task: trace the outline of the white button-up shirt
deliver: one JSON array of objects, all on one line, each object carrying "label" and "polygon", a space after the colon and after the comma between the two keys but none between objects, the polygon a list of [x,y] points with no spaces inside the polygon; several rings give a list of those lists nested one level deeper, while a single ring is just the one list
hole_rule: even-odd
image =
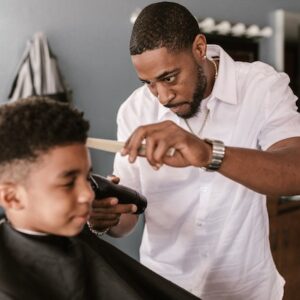
[{"label": "white button-up shirt", "polygon": [[[196,167],[176,168],[164,166],[158,171],[153,170],[144,158],[138,158],[134,164],[129,164],[127,158],[116,155],[114,173],[121,177],[121,183],[133,187],[147,196],[148,204],[145,214],[146,221],[140,251],[141,262],[159,274],[197,295],[206,299],[271,300],[282,299],[284,281],[277,271],[270,253],[268,219],[265,196],[257,193],[215,172],[206,172]],[[203,138],[220,139],[228,146],[241,147],[264,150],[276,142],[289,137],[300,136],[300,115],[296,112],[295,97],[288,86],[289,80],[287,75],[275,72],[272,67],[260,62],[249,63],[235,62],[219,46],[208,46],[208,56],[220,56],[218,76],[208,102],[203,102],[201,112],[196,116],[188,120],[191,129]],[[180,126],[189,130],[184,121],[171,111],[161,105],[157,99],[151,94],[145,85],[135,91],[121,106],[118,115],[118,139],[124,141],[139,125],[159,122],[165,120],[172,120]],[[210,110],[206,119],[205,110]]]}]

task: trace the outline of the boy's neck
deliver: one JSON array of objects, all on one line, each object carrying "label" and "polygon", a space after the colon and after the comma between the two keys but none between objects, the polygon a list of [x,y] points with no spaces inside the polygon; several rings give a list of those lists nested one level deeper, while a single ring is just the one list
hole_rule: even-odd
[{"label": "boy's neck", "polygon": [[13,222],[11,222],[8,218],[7,221],[13,229],[14,228],[16,231],[30,235],[43,236],[49,235],[46,233],[40,232],[31,230],[26,228],[22,228],[24,227],[14,225]]},{"label": "boy's neck", "polygon": [[48,234],[40,232],[30,230],[21,228],[16,228],[14,227],[15,230],[20,232],[23,233],[30,235],[44,236],[48,235]]}]

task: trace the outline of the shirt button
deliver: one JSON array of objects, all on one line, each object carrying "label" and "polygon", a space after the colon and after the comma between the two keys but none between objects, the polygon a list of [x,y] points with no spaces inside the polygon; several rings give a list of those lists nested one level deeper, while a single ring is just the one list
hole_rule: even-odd
[{"label": "shirt button", "polygon": [[199,228],[200,227],[204,226],[204,222],[200,221],[197,221],[196,224]]}]

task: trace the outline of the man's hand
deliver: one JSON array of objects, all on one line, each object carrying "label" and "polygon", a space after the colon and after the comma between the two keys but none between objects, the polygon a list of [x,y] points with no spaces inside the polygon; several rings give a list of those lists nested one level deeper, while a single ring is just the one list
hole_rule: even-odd
[{"label": "man's hand", "polygon": [[[108,197],[110,198],[96,199],[94,200],[92,206],[92,212],[90,217],[89,222],[93,229],[99,231],[104,231],[118,225],[120,223],[120,219],[122,214],[130,214],[135,213],[137,209],[136,205],[132,204],[118,204],[118,198]],[[115,176],[108,178],[117,185],[119,181],[119,178]]]},{"label": "man's hand", "polygon": [[[171,121],[163,121],[165,122],[141,126],[136,129],[126,142],[121,154],[129,156],[129,160],[131,163],[135,161],[142,143],[146,143],[146,151],[145,156],[150,164],[157,170],[160,166],[164,164],[175,167],[183,167],[190,166],[201,167],[209,164],[211,153],[211,146],[199,138],[183,129]],[[167,153],[170,148],[174,148],[176,150],[173,156],[168,156]]]}]

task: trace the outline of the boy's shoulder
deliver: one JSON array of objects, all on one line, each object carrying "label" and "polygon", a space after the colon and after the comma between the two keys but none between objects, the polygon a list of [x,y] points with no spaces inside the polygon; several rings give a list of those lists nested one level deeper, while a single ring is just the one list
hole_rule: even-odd
[{"label": "boy's shoulder", "polygon": [[[39,236],[24,234],[15,230],[6,222],[1,222],[0,227],[0,241],[1,245],[0,250],[0,296],[4,295],[8,295],[13,299],[30,299],[35,300],[46,299],[67,299],[75,289],[75,284],[80,292],[81,291],[80,284],[84,285],[84,279],[85,273],[82,269],[81,258],[82,254],[75,243],[70,239],[66,237],[52,236]],[[69,278],[69,283],[65,282],[64,278]],[[70,243],[64,246],[65,241]],[[75,276],[78,281],[74,280]]]}]

